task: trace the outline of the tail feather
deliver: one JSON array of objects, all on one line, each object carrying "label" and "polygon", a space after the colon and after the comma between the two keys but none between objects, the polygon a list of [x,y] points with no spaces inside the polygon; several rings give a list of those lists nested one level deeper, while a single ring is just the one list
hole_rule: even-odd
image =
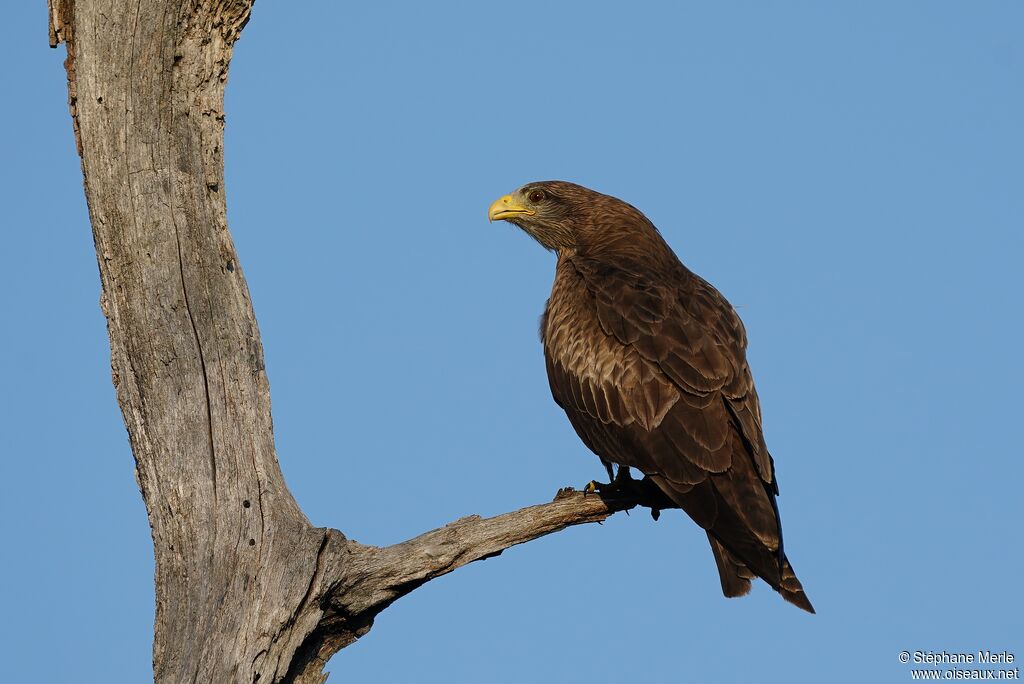
[{"label": "tail feather", "polygon": [[756,576],[740,563],[709,533],[708,537],[718,569],[723,593],[727,597],[736,597],[748,594],[751,589],[751,580]]},{"label": "tail feather", "polygon": [[784,558],[783,563],[782,578],[782,582],[780,586],[777,590],[785,600],[810,613],[814,614],[815,610],[805,593],[801,584],[788,560]]},{"label": "tail feather", "polygon": [[[754,530],[749,524],[750,510],[744,518],[736,512],[743,507],[741,496],[723,496],[723,489],[729,494],[736,493],[724,486],[716,486],[714,476],[685,489],[658,475],[647,475],[656,485],[706,531],[718,568],[723,594],[728,597],[744,596],[750,592],[752,579],[759,577],[781,594],[785,600],[810,613],[815,612],[782,548],[781,529],[776,508],[767,506],[761,507],[771,516],[770,523],[761,521]],[[764,496],[774,498],[766,488],[761,488]],[[769,535],[765,530],[774,531],[774,535]]]},{"label": "tail feather", "polygon": [[[714,537],[708,532],[708,537],[719,572],[723,594],[727,597],[743,596],[750,592],[751,582],[757,575],[731,553]],[[773,587],[788,602],[810,613],[816,613],[808,598],[789,561],[784,556],[780,585]]]}]

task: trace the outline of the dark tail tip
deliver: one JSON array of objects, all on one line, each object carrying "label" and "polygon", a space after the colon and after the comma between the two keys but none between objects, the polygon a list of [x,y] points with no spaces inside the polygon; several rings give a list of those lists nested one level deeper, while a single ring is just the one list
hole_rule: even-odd
[{"label": "dark tail tip", "polygon": [[782,582],[780,586],[777,590],[785,600],[802,609],[812,614],[816,612],[804,591],[800,582],[796,577],[792,567],[788,561],[789,560],[784,558],[782,572]]},{"label": "dark tail tip", "polygon": [[802,589],[795,591],[782,588],[779,592],[785,600],[798,607],[812,614],[816,613],[815,609]]}]

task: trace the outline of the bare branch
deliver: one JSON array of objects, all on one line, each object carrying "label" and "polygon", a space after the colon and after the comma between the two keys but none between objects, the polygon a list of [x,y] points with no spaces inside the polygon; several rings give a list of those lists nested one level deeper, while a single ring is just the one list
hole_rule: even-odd
[{"label": "bare branch", "polygon": [[601,522],[616,512],[629,510],[637,506],[646,506],[654,512],[675,506],[659,492],[637,488],[609,495],[588,494],[568,488],[560,490],[552,502],[529,507],[490,518],[466,517],[402,543],[381,549],[375,562],[375,571],[367,580],[367,591],[356,592],[363,596],[373,596],[388,603],[430,580],[450,572],[471,562],[499,555],[506,549],[579,524]]},{"label": "bare branch", "polygon": [[490,518],[468,516],[404,542],[384,548],[366,546],[347,540],[337,530],[325,530],[324,544],[339,542],[330,552],[321,554],[322,564],[316,573],[329,578],[319,583],[325,591],[313,601],[323,609],[317,626],[297,650],[290,671],[283,681],[302,683],[323,681],[322,667],[333,654],[370,630],[376,615],[396,600],[432,580],[467,564],[499,555],[506,549],[576,525],[603,521],[613,514],[640,506],[649,508],[656,520],[660,510],[678,507],[650,482],[642,481],[627,481],[627,485],[610,493],[586,494],[568,487],[560,490],[552,502],[528,507]]}]

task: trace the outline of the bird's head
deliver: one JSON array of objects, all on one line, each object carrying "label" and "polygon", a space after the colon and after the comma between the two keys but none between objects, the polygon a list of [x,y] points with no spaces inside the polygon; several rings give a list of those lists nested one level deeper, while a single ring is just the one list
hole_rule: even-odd
[{"label": "bird's head", "polygon": [[654,229],[649,221],[634,207],[618,199],[566,181],[540,181],[526,184],[512,193],[501,197],[490,205],[488,213],[489,221],[504,220],[516,225],[548,249],[556,251],[575,250],[591,243],[596,239],[606,239],[613,233],[642,226],[644,230]]},{"label": "bird's head", "polygon": [[503,196],[491,204],[488,213],[489,221],[505,220],[518,226],[548,249],[559,251],[573,247],[576,243],[580,221],[586,214],[586,196],[598,194],[579,185],[560,181],[542,181],[527,184],[510,194]]}]

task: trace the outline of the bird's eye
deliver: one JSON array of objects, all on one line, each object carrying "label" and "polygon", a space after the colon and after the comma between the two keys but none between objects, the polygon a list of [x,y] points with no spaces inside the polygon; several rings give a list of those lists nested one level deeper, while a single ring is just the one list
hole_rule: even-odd
[{"label": "bird's eye", "polygon": [[529,201],[534,203],[538,203],[544,200],[546,195],[543,190],[536,189],[530,192],[528,196]]}]

